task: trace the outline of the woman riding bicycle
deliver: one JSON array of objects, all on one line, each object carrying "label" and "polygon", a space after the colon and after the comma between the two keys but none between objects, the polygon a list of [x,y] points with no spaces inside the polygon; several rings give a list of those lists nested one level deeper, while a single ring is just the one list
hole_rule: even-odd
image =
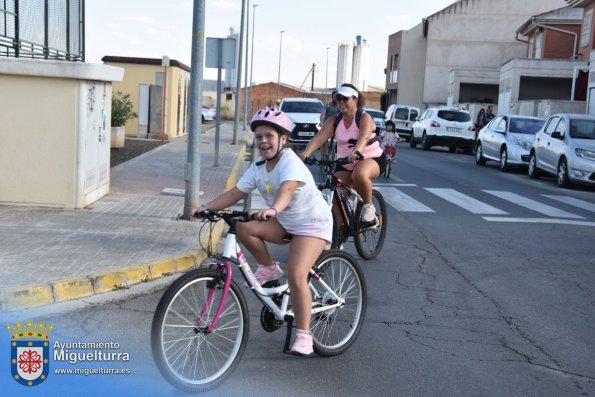
[{"label": "woman riding bicycle", "polygon": [[219,210],[229,207],[244,198],[255,188],[259,191],[269,208],[253,211],[253,221],[237,224],[237,238],[259,263],[255,276],[260,284],[280,278],[283,274],[278,262],[272,260],[265,243],[285,244],[289,242],[288,269],[287,279],[291,292],[291,297],[296,323],[296,337],[291,349],[291,354],[306,355],[313,352],[313,344],[310,332],[310,321],[312,306],[312,298],[308,283],[308,273],[326,246],[332,239],[332,214],[316,185],[312,175],[306,166],[292,150],[284,147],[293,128],[292,124],[284,112],[264,107],[253,116],[250,126],[255,135],[255,141],[261,156],[253,162],[235,186],[207,204],[206,209]]},{"label": "woman riding bicycle", "polygon": [[[368,144],[373,137],[376,126],[371,116],[363,111],[358,125],[356,121],[357,110],[365,105],[365,98],[353,85],[345,83],[337,90],[334,98],[338,104],[341,116],[337,115],[333,116],[326,121],[322,128],[312,139],[308,144],[302,154],[302,159],[309,157],[312,153],[334,136],[337,143],[337,157],[346,157],[351,163],[341,165],[337,167],[335,175],[346,184],[352,185],[365,202],[361,213],[362,221],[367,222],[376,222],[375,209],[372,203],[372,180],[382,174],[386,166],[386,158],[378,141]],[[337,117],[341,118],[335,129],[335,121]]]}]

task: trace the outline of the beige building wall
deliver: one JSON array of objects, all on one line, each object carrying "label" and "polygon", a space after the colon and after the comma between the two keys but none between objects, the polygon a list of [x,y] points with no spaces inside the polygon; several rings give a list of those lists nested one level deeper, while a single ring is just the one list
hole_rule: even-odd
[{"label": "beige building wall", "polygon": [[[103,64],[125,68],[125,80],[113,84],[113,92],[119,91],[130,94],[130,97],[134,105],[134,109],[137,114],[140,114],[139,107],[139,100],[140,84],[147,84],[156,85],[159,81],[157,79],[158,74],[163,74],[165,69],[166,80],[165,85],[166,98],[164,127],[165,135],[170,138],[187,134],[187,102],[189,95],[187,88],[190,78],[190,72],[176,66],[169,66],[165,68],[162,66],[143,63],[123,62],[113,62],[107,61]],[[136,118],[126,122],[126,136],[135,137],[139,135],[139,120]],[[120,58],[124,60],[127,58]]]},{"label": "beige building wall", "polygon": [[[0,97],[0,108],[2,152],[0,159],[0,171],[2,175],[0,187],[0,201],[28,203],[34,196],[39,204],[73,203],[74,169],[75,142],[71,134],[73,122],[77,119],[75,113],[76,108],[77,84],[75,80],[58,80],[40,77],[33,79],[21,76],[7,75],[0,75],[0,86],[2,90]],[[15,110],[14,103],[24,104],[17,113],[2,114],[9,109]],[[29,167],[23,167],[24,159],[28,162]]]}]

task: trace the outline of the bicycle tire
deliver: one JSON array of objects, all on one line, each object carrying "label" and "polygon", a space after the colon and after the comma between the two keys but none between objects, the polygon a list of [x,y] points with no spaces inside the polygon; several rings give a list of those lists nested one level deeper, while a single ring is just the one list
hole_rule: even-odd
[{"label": "bicycle tire", "polygon": [[381,251],[386,237],[387,227],[387,213],[385,201],[381,193],[376,190],[372,190],[372,202],[375,208],[376,215],[378,219],[379,225],[375,227],[368,227],[360,221],[357,226],[357,232],[354,236],[354,241],[356,250],[361,257],[367,260],[375,258]]},{"label": "bicycle tire", "polygon": [[392,158],[389,158],[387,162],[384,175],[386,179],[389,179],[391,171],[391,164]]},{"label": "bicycle tire", "polygon": [[[343,251],[337,250],[323,251],[313,268],[320,277],[337,295],[345,300],[343,305],[323,312],[317,313],[312,316],[310,329],[313,337],[313,349],[317,355],[327,357],[342,354],[353,344],[361,330],[365,317],[367,305],[367,293],[365,281],[361,268],[352,256]],[[331,298],[320,286],[319,282],[313,278],[309,281],[313,292],[313,306],[326,304]]]},{"label": "bicycle tire", "polygon": [[342,243],[343,243],[342,238],[343,233],[342,232],[343,227],[340,224],[337,216],[333,208],[332,213],[333,226],[332,231],[332,239],[331,248],[334,249],[339,249]]},{"label": "bicycle tire", "polygon": [[[223,290],[220,284],[212,285],[212,281],[220,279],[216,271],[211,269],[195,269],[184,274],[169,286],[160,300],[153,318],[151,330],[151,341],[153,357],[160,372],[169,383],[178,389],[188,392],[204,392],[221,384],[236,368],[245,350],[249,332],[249,318],[246,300],[238,285],[232,280],[226,302],[216,327],[211,333],[206,334],[200,329],[211,322],[220,301]],[[207,294],[212,287],[215,293],[210,304],[206,307]],[[206,316],[195,326],[204,307]]]}]

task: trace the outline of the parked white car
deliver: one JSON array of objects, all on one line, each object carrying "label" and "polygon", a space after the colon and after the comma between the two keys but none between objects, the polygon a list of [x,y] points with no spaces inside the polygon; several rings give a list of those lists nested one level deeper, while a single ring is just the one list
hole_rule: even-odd
[{"label": "parked white car", "polygon": [[415,121],[420,115],[420,109],[416,107],[407,105],[397,104],[390,105],[385,114],[385,121],[391,120],[395,125],[395,130],[399,135],[400,137],[405,138],[406,141],[410,141],[412,133],[412,126]]},{"label": "parked white car", "polygon": [[413,132],[410,142],[410,147],[415,148],[417,143],[421,143],[423,149],[426,150],[433,146],[447,146],[450,152],[454,152],[458,148],[462,148],[466,153],[471,154],[474,146],[475,138],[475,127],[470,114],[467,110],[453,107],[441,106],[427,109],[422,116],[413,125]]},{"label": "parked white car", "polygon": [[202,122],[210,121],[214,121],[216,118],[216,110],[213,108],[203,105],[202,108]]},{"label": "parked white car", "polygon": [[289,138],[289,142],[298,148],[305,147],[312,138],[321,129],[320,120],[320,115],[324,107],[321,101],[315,98],[284,98],[280,105],[280,110],[286,113],[289,119],[293,122],[295,126]]},{"label": "parked white car", "polygon": [[373,119],[376,126],[376,129],[375,131],[378,135],[384,127],[384,113],[380,110],[378,110],[370,108],[364,108],[364,111],[370,115]]},{"label": "parked white car", "polygon": [[528,169],[528,175],[533,178],[537,178],[543,172],[557,176],[557,184],[561,187],[569,187],[572,182],[595,185],[595,117],[589,115],[560,113],[551,116],[542,128],[536,134],[530,153]]},{"label": "parked white car", "polygon": [[493,119],[479,132],[475,146],[475,160],[478,165],[483,165],[489,160],[498,161],[501,170],[506,171],[512,166],[528,166],[529,154],[536,132],[545,124],[545,119],[536,117],[517,115],[500,115]]}]

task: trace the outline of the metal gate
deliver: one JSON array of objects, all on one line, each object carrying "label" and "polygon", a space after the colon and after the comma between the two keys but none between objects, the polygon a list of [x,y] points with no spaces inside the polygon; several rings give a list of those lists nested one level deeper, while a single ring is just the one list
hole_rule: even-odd
[{"label": "metal gate", "polygon": [[0,57],[47,59],[84,62],[84,25],[84,0],[0,0]]}]

